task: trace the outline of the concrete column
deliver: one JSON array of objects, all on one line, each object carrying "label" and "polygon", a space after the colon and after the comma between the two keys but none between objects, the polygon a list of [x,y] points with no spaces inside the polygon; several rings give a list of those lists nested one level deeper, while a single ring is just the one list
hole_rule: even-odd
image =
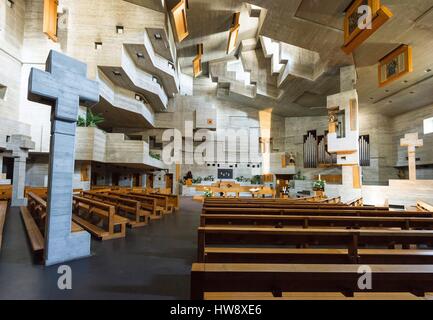
[{"label": "concrete column", "polygon": [[24,196],[25,183],[26,173],[26,159],[27,159],[29,150],[33,149],[35,148],[35,144],[30,137],[21,135],[12,135],[7,145],[7,148],[12,151],[12,157],[14,157],[13,182],[13,188],[11,206],[15,207],[18,206],[27,206],[27,200]]},{"label": "concrete column", "polygon": [[45,234],[45,265],[51,265],[84,257],[90,256],[90,234],[86,232],[71,233],[72,205],[72,195],[75,154],[75,134],[80,102],[89,107],[99,101],[99,88],[98,83],[87,79],[87,65],[55,51],[51,51],[46,64],[46,72],[32,68],[29,80],[29,100],[50,105],[52,105],[50,154],[47,208],[48,213]]},{"label": "concrete column", "polygon": [[24,196],[25,183],[26,169],[26,157],[18,157],[14,159],[13,188],[12,199],[11,206],[27,206],[27,200]]}]

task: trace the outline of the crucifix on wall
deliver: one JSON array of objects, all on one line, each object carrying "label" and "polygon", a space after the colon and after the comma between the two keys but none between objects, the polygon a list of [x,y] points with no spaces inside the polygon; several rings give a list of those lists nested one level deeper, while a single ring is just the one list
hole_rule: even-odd
[{"label": "crucifix on wall", "polygon": [[408,156],[409,176],[409,180],[412,181],[416,181],[417,177],[416,172],[416,148],[418,147],[422,147],[423,145],[423,140],[418,138],[418,133],[408,133],[410,134],[406,134],[404,138],[402,138],[400,143],[402,148],[403,147],[407,147],[408,149]]}]

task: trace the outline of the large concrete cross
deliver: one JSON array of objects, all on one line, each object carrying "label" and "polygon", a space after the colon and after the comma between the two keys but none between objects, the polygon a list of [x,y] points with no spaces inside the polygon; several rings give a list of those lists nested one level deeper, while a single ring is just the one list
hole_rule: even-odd
[{"label": "large concrete cross", "polygon": [[46,72],[38,69],[32,68],[29,79],[28,100],[52,106],[51,117],[51,134],[47,207],[48,213],[45,234],[45,264],[50,265],[84,257],[90,255],[90,235],[86,232],[71,233],[72,203],[73,177],[75,158],[75,134],[78,115],[79,105],[91,106],[99,101],[99,88],[98,83],[87,79],[87,65],[55,51],[51,51],[46,62]]},{"label": "large concrete cross", "polygon": [[408,149],[408,153],[409,175],[409,180],[414,181],[418,180],[417,179],[416,170],[416,148],[418,147],[422,147],[423,145],[423,140],[418,138],[418,133],[410,133],[405,135],[405,137],[401,139],[400,143],[402,147],[407,147]]}]

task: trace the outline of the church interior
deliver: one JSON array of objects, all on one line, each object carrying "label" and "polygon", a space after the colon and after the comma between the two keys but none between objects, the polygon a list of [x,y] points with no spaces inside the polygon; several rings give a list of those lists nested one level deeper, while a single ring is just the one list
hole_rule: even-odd
[{"label": "church interior", "polygon": [[0,299],[222,300],[433,300],[433,0],[91,0],[0,0]]}]

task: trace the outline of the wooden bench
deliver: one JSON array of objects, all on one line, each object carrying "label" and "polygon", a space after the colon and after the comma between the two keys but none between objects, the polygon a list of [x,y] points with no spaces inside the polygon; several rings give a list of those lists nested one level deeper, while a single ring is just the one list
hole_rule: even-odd
[{"label": "wooden bench", "polygon": [[0,200],[2,201],[7,200],[5,201],[10,201],[12,197],[12,185],[1,185],[0,188]]},{"label": "wooden bench", "polygon": [[423,201],[417,201],[417,205],[416,206],[419,211],[424,212],[433,212],[433,205],[431,205]]},{"label": "wooden bench", "polygon": [[177,211],[178,210],[180,206],[179,197],[178,195],[168,194],[158,193],[154,193],[152,194],[164,196],[168,198],[168,205],[173,207],[173,209]]},{"label": "wooden bench", "polygon": [[149,223],[150,212],[146,210],[143,210],[140,202],[135,200],[120,197],[116,196],[103,194],[99,193],[89,192],[82,192],[84,197],[92,199],[103,202],[107,204],[115,206],[117,215],[122,215],[127,219],[127,223],[129,227],[135,228],[145,226]]},{"label": "wooden bench", "polygon": [[325,229],[286,229],[264,228],[210,227],[200,227],[198,230],[198,262],[205,262],[205,256],[206,248],[213,246],[230,246],[273,247],[278,246],[300,248],[307,246],[330,246],[348,250],[352,263],[357,263],[359,257],[358,252],[359,248],[364,246],[375,247],[382,247],[395,248],[396,245],[402,245],[407,247],[411,245],[424,245],[430,247],[433,245],[433,231],[403,230],[394,230],[390,229],[378,230],[361,230]]},{"label": "wooden bench", "polygon": [[236,215],[232,214],[226,215],[216,215],[218,214],[208,215],[201,215],[201,226],[222,226],[226,225],[233,226],[250,226],[255,227],[260,226],[280,228],[290,227],[311,228],[320,228],[324,227],[356,229],[365,228],[398,228],[404,230],[416,229],[429,230],[433,230],[433,218],[405,217],[367,217],[345,216],[318,216],[306,215],[292,216],[270,215]]},{"label": "wooden bench", "polygon": [[[285,264],[289,263],[300,264],[352,264],[353,260],[347,249],[315,248],[304,248],[300,249],[296,248],[272,248],[250,247],[205,247],[204,263],[264,263],[277,264],[281,263]],[[424,264],[429,265],[433,264],[433,250],[412,249],[408,250],[398,249],[359,249],[356,261],[359,264],[363,264],[367,265],[374,264],[399,264],[403,265],[408,264]]]},{"label": "wooden bench", "polygon": [[150,212],[150,219],[152,220],[156,220],[161,219],[164,213],[164,208],[161,207],[157,205],[157,201],[155,198],[147,197],[143,195],[127,194],[119,192],[109,192],[108,194],[116,196],[127,199],[132,199],[140,202],[142,210],[145,210]]},{"label": "wooden bench", "polygon": [[[27,194],[28,202],[28,206],[26,207],[24,206],[20,207],[21,214],[27,234],[30,244],[31,249],[37,262],[41,262],[43,257],[45,244],[44,235],[45,237],[45,229],[47,214],[47,204],[45,200],[35,193],[30,192]],[[72,221],[71,222],[71,232],[80,232],[84,230],[81,227]]]},{"label": "wooden bench", "polygon": [[6,201],[0,201],[0,249],[1,251],[2,241],[3,231],[5,223],[7,211],[8,209],[8,202]]},{"label": "wooden bench", "polygon": [[423,265],[370,265],[374,281],[371,290],[365,291],[359,288],[358,283],[360,276],[359,272],[362,265],[327,265],[319,264],[315,265],[295,264],[212,264],[196,263],[192,265],[191,278],[191,300],[203,300],[205,292],[270,292],[275,297],[281,297],[284,292],[332,292],[341,293],[348,297],[352,297],[357,292],[410,293],[419,297],[433,291],[433,266]]},{"label": "wooden bench", "polygon": [[355,209],[359,211],[363,210],[368,211],[373,211],[371,210],[388,212],[390,208],[376,207],[370,207],[366,206],[360,207],[351,207],[342,205],[326,204],[313,204],[305,202],[306,203],[289,203],[285,204],[275,203],[209,203],[205,201],[204,208],[264,208],[268,209],[277,208],[282,209],[299,208],[313,208],[316,210],[324,209],[343,210],[353,210]]},{"label": "wooden bench", "polygon": [[331,209],[318,207],[319,208],[294,208],[290,209],[268,208],[233,208],[225,207],[221,208],[215,207],[202,208],[202,214],[209,215],[219,214],[220,215],[266,215],[297,216],[301,215],[320,216],[347,216],[370,217],[400,217],[429,218],[433,217],[433,213],[429,212],[421,212],[415,211],[411,212],[407,211],[393,211],[371,210],[358,210],[358,208]]},{"label": "wooden bench", "polygon": [[148,197],[156,199],[157,206],[161,207],[163,208],[163,212],[164,214],[168,214],[173,213],[174,209],[173,205],[169,205],[168,197],[163,195],[158,195],[151,193],[133,192],[128,193],[131,195]]},{"label": "wooden bench", "polygon": [[108,240],[122,238],[126,237],[126,225],[128,221],[126,218],[119,216],[115,214],[116,210],[115,206],[109,205],[99,201],[76,196],[73,196],[73,221],[81,226],[99,239],[104,240]]},{"label": "wooden bench", "polygon": [[345,204],[346,206],[355,207],[363,207],[363,198],[359,198],[352,200]]},{"label": "wooden bench", "polygon": [[40,230],[36,222],[32,216],[28,208],[23,206],[20,209],[22,218],[24,223],[28,238],[30,242],[31,249],[34,253],[35,257],[38,262],[42,261],[44,249],[44,236]]}]

